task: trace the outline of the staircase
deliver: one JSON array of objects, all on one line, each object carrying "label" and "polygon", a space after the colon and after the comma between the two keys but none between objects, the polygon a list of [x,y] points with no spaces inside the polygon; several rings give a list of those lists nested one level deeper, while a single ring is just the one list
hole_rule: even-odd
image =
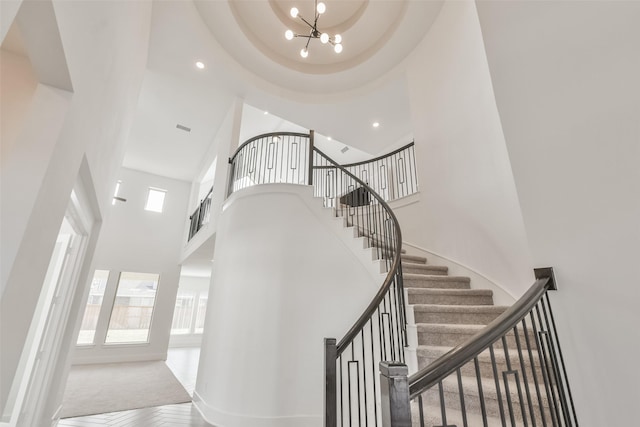
[{"label": "staircase", "polygon": [[[479,426],[498,427],[505,425],[516,426],[530,425],[533,418],[536,425],[555,425],[551,420],[551,411],[547,400],[540,391],[544,388],[544,381],[536,349],[528,352],[529,343],[535,343],[535,335],[529,330],[526,335],[520,330],[517,337],[512,332],[495,344],[492,350],[486,350],[478,356],[478,367],[472,361],[463,366],[459,377],[451,376],[442,381],[442,393],[446,404],[444,417],[447,421],[446,426],[442,422],[443,416],[439,390],[435,388],[422,394],[424,427]],[[469,277],[449,276],[446,267],[429,265],[426,258],[403,254],[403,274],[407,303],[413,310],[418,339],[417,353],[418,369],[422,369],[478,333],[509,308],[494,305],[492,291],[484,289],[471,289]],[[419,405],[416,401],[412,404],[413,426],[420,426]],[[477,370],[480,375],[482,394],[478,393]],[[524,373],[525,377],[511,375],[514,369]],[[509,406],[511,415],[504,417],[505,409]],[[459,390],[463,390],[462,399]],[[529,410],[525,409],[529,401]],[[483,410],[486,418],[482,417]]]},{"label": "staircase", "polygon": [[[402,234],[399,223],[383,195],[407,179],[406,169],[392,167],[383,156],[375,160],[376,168],[371,169],[362,162],[347,170],[314,147],[312,130],[309,135],[288,133],[261,135],[245,142],[232,157],[229,193],[250,185],[282,182],[313,185],[315,195],[358,236],[386,275],[373,299],[341,339],[325,338],[324,401],[325,426],[408,426],[410,415],[414,426],[441,427],[578,426],[547,291],[557,289],[552,268],[535,269],[536,281],[512,307],[494,306],[492,290],[471,289],[469,277],[449,276],[447,267],[429,265],[424,257],[406,254],[402,247]],[[408,377],[404,351],[408,342],[407,319],[414,323],[418,372]],[[397,182],[387,181],[388,173],[396,174]]]}]

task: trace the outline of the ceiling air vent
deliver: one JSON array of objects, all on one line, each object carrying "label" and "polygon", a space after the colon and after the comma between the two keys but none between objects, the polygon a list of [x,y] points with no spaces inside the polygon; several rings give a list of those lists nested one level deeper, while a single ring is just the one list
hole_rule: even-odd
[{"label": "ceiling air vent", "polygon": [[346,146],[341,149],[341,153],[343,153],[343,154],[347,152],[350,149],[348,148],[350,147]]},{"label": "ceiling air vent", "polygon": [[184,131],[189,132],[191,131],[191,128],[185,126],[180,124],[178,124],[177,123],[176,128]]}]

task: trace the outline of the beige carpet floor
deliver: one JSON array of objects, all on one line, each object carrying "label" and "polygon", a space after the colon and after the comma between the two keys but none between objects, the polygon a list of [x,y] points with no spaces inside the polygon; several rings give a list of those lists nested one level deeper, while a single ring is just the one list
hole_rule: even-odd
[{"label": "beige carpet floor", "polygon": [[63,401],[62,418],[66,418],[171,404],[190,402],[191,397],[162,360],[161,361],[143,362],[84,365],[72,367],[68,380]]}]

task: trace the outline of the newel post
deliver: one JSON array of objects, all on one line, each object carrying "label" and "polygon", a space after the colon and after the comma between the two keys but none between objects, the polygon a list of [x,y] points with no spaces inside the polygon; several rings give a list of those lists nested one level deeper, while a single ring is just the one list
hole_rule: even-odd
[{"label": "newel post", "polygon": [[313,185],[313,166],[314,144],[314,134],[315,134],[314,130],[310,130],[309,137],[309,152],[308,175],[308,185]]},{"label": "newel post", "polygon": [[324,370],[325,374],[324,389],[324,427],[337,427],[337,395],[336,372],[337,348],[336,343],[336,339],[332,338],[324,338]]},{"label": "newel post", "polygon": [[381,405],[382,423],[382,427],[411,427],[411,415],[409,394],[408,373],[408,369],[406,365],[396,362],[390,362],[382,361],[379,366],[380,370]]}]

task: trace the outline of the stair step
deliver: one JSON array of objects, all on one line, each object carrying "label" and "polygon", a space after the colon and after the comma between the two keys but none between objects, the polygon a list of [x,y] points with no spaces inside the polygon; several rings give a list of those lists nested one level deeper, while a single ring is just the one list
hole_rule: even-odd
[{"label": "stair step", "polygon": [[[422,369],[450,351],[453,347],[435,346],[426,346],[422,345],[417,347],[418,369]],[[477,355],[481,378],[492,378],[494,377],[490,353],[488,349]],[[527,378],[531,386],[529,390],[533,391],[534,384],[531,360],[528,350],[522,349],[522,360]],[[495,349],[494,356],[496,363],[496,368],[499,374],[509,370],[506,362],[507,358],[503,349]],[[544,386],[541,369],[539,369],[540,363],[538,352],[534,350],[531,354],[536,375],[536,379],[540,387]],[[509,357],[512,369],[521,370],[522,368],[518,352],[516,348],[509,348]],[[461,368],[461,375],[469,377],[476,377],[475,362],[472,360]]]},{"label": "stair step", "polygon": [[[439,346],[454,347],[461,344],[472,337],[483,329],[486,325],[464,324],[422,324],[415,324],[418,332],[418,341],[419,345]],[[509,332],[506,336],[507,345],[509,350],[516,349],[516,342],[514,332]],[[525,334],[519,329],[520,342],[522,349],[526,348]],[[531,331],[529,331],[529,341],[535,346],[535,337]],[[502,340],[498,340],[494,345],[494,349],[502,349]]]},{"label": "stair step", "polygon": [[[527,385],[523,383],[522,377],[518,376],[517,383],[513,374],[508,374],[508,379],[505,383],[502,373],[499,372],[498,386],[493,379],[482,380],[482,390],[486,412],[489,417],[500,419],[500,401],[504,410],[506,423],[511,426],[508,401],[512,401],[513,415],[517,426],[523,425],[523,417],[531,421],[531,410],[538,426],[542,423],[543,413],[546,421],[550,424],[551,419],[546,394],[541,390],[542,405],[538,404],[538,398],[532,384],[528,384],[529,396],[526,395]],[[481,408],[477,380],[476,378],[462,376],[461,380],[464,397],[464,405],[467,414],[481,415]],[[462,408],[457,377],[455,373],[442,381],[443,391],[447,413],[458,411]],[[437,407],[437,411],[434,416],[439,417],[440,394],[437,386],[422,394],[423,404],[430,407]],[[522,400],[525,410],[523,415],[520,404]],[[529,409],[528,398],[532,401],[532,410]],[[454,425],[447,418],[448,426]],[[518,382],[520,386],[521,395],[518,392]],[[505,391],[508,384],[509,394]],[[500,393],[500,400],[498,396],[498,388]]]},{"label": "stair step", "polygon": [[[458,410],[447,408],[445,414],[447,422],[444,426],[440,407],[428,405],[424,401],[422,406],[423,418],[423,425],[420,421],[420,412],[418,398],[411,402],[412,423],[412,427],[462,427],[465,426],[462,413]],[[471,427],[481,427],[485,425],[481,414],[467,413],[466,415],[467,425]],[[502,427],[500,418],[486,417],[486,427]]]},{"label": "stair step", "polygon": [[415,323],[428,323],[435,324],[439,323],[452,324],[477,324],[486,325],[492,321],[509,308],[505,306],[481,305],[449,305],[427,304],[417,304],[413,306]]},{"label": "stair step", "polygon": [[403,254],[402,255],[402,260],[403,262],[407,262],[419,264],[426,264],[427,262],[427,258],[425,257],[415,255]]},{"label": "stair step", "polygon": [[403,273],[404,288],[433,288],[456,289],[470,289],[470,280],[468,277],[458,276],[425,275],[421,274]]},{"label": "stair step", "polygon": [[418,288],[407,288],[407,284],[404,285],[408,292],[408,304],[434,304],[457,305],[493,305],[492,291],[483,289],[440,289]]},{"label": "stair step", "polygon": [[403,273],[417,274],[438,275],[448,275],[448,267],[444,266],[429,265],[409,262],[403,262],[402,267]]}]

